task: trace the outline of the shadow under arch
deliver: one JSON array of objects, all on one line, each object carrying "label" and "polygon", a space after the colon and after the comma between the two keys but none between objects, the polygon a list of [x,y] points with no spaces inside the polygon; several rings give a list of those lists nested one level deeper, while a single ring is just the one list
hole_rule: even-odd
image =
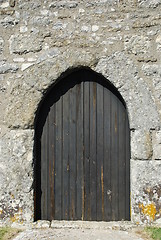
[{"label": "shadow under arch", "polygon": [[[103,76],[87,67],[76,67],[78,68],[69,69],[65,72],[57,79],[55,83],[53,83],[45,93],[39,105],[35,116],[34,127],[35,132],[34,139],[34,185],[34,221],[41,219],[41,192],[41,138],[44,125],[49,112],[51,107],[59,100],[61,96],[66,94],[69,89],[73,88],[76,84],[80,84],[82,82],[94,82],[98,83],[109,90],[111,92],[118,98],[123,105],[126,110],[126,104],[123,98],[114,85],[110,82]],[[126,220],[130,220],[129,212],[127,215],[129,215]],[[130,152],[129,155],[130,157]]]}]

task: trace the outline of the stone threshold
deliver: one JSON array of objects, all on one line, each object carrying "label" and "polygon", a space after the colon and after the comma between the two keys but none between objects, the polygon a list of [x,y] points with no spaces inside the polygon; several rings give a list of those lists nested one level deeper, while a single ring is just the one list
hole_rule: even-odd
[{"label": "stone threshold", "polygon": [[144,223],[137,224],[131,221],[113,221],[109,222],[99,221],[82,221],[78,220],[76,221],[56,220],[49,221],[47,220],[39,220],[35,222],[25,223],[19,223],[15,222],[11,224],[0,224],[0,226],[9,226],[15,228],[22,229],[39,229],[50,228],[59,229],[63,228],[70,229],[106,229],[119,230],[126,231],[132,229],[132,228],[150,226],[154,226],[161,227],[161,224],[155,223],[154,222],[151,224],[142,224]]},{"label": "stone threshold", "polygon": [[79,221],[81,220],[75,221],[56,220],[49,221],[45,220],[38,220],[38,221],[31,223],[17,223],[15,222],[10,225],[11,227],[23,229],[35,229],[52,228],[59,229],[63,228],[70,229],[108,229],[121,230],[126,231],[126,230],[134,228],[138,226],[143,226],[143,224],[139,225],[134,223],[130,221],[113,221],[109,222],[97,221]]},{"label": "stone threshold", "polygon": [[132,222],[128,221],[116,221],[118,222],[113,221],[109,222],[97,221],[58,221],[54,220],[52,221],[51,222],[51,227],[56,228],[72,228],[76,229],[80,228],[89,229],[121,229],[119,230],[128,229],[134,227],[134,224]]}]

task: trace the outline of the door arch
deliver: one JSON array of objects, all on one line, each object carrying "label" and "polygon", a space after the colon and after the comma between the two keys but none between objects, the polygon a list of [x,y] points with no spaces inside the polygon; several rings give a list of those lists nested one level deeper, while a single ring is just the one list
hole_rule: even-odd
[{"label": "door arch", "polygon": [[130,220],[130,148],[129,125],[126,107],[124,102],[118,91],[102,76],[88,69],[78,69],[62,79],[56,84],[52,88],[47,94],[42,103],[37,114],[37,119],[35,125],[35,155],[36,159],[35,176],[36,181],[35,190],[35,220],[42,219],[53,220],[95,220],[99,221],[124,220]]}]

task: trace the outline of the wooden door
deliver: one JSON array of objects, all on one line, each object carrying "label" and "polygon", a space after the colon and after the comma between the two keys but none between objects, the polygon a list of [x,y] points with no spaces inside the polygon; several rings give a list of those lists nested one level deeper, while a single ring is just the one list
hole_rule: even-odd
[{"label": "wooden door", "polygon": [[125,105],[120,95],[104,78],[93,72],[83,69],[72,73],[55,85],[46,97],[39,111],[36,129],[38,167],[37,174],[37,189],[38,187],[36,205],[39,218],[51,220],[53,219],[60,220],[95,220],[99,221],[126,220],[130,220],[130,164],[129,127],[127,113]]}]

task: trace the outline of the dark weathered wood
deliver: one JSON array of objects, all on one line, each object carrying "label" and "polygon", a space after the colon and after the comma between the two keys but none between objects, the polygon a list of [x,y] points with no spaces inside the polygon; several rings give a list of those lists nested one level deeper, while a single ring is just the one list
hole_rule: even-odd
[{"label": "dark weathered wood", "polygon": [[63,116],[62,118],[63,122],[62,131],[63,129],[62,150],[62,170],[63,168],[62,177],[62,183],[63,181],[62,190],[62,196],[61,196],[63,204],[62,206],[62,210],[63,216],[62,214],[62,219],[68,220],[69,216],[69,189],[70,185],[69,178],[70,167],[69,158],[69,120],[69,106],[70,96],[69,91],[64,95],[63,96]]},{"label": "dark weathered wood", "polygon": [[59,220],[62,219],[62,208],[63,204],[62,195],[63,182],[62,175],[63,168],[62,155],[62,132],[62,121],[63,117],[62,112],[62,96],[61,99],[55,103],[55,124],[54,122],[55,128],[55,134],[54,138],[55,142],[55,192],[55,219]]},{"label": "dark weathered wood", "polygon": [[109,221],[112,220],[111,217],[111,202],[112,198],[111,179],[111,119],[111,93],[108,89],[104,88],[104,95],[103,93],[104,98],[104,102],[103,106],[104,112],[103,110],[104,116],[104,159],[104,182],[104,219],[105,221]]},{"label": "dark weathered wood", "polygon": [[[88,70],[80,70],[73,73],[61,81],[49,92],[40,109],[38,123],[36,128],[37,144],[37,157],[40,162],[41,168],[37,170],[38,181],[36,197],[41,196],[41,219],[46,219],[50,220],[54,219],[75,220],[96,220],[100,221],[121,220],[130,220],[130,141],[128,117],[125,105],[119,93],[100,76]],[[40,212],[39,209],[34,212]],[[40,201],[36,200],[37,204]]]},{"label": "dark weathered wood", "polygon": [[118,205],[119,211],[119,218],[120,220],[124,220],[126,219],[125,215],[126,203],[125,198],[126,200],[126,190],[125,186],[126,180],[126,171],[125,167],[126,151],[126,143],[125,145],[126,139],[126,118],[125,120],[126,114],[125,109],[122,103],[120,103],[119,110],[119,146],[119,159],[118,157],[119,165],[119,169],[118,182],[119,200],[119,207]]},{"label": "dark weathered wood", "polygon": [[89,107],[90,103],[89,98],[90,93],[89,82],[84,82],[84,107],[83,105],[84,111],[84,187],[83,185],[84,189],[84,220],[90,220],[90,147],[90,134],[89,129],[90,131],[90,125],[89,120],[90,120],[89,116],[90,112]]},{"label": "dark weathered wood", "polygon": [[113,95],[112,94],[111,109],[112,107],[111,112],[111,192],[112,190],[111,197],[112,198],[111,200],[112,220],[118,220],[118,105],[117,107],[118,102],[117,98]]},{"label": "dark weathered wood", "polygon": [[41,215],[42,219],[48,219],[47,213],[48,211],[48,177],[48,117],[47,117],[44,128],[43,127],[42,138],[42,143],[43,143],[41,147],[41,160],[42,158],[41,165],[41,179],[43,179],[43,181],[41,181],[41,188],[42,194],[41,199],[41,210],[42,208]]},{"label": "dark weathered wood", "polygon": [[97,159],[96,148],[97,144],[96,139],[97,141],[96,132],[96,104],[97,98],[96,94],[97,94],[96,86],[96,82],[91,82],[89,83],[90,89],[90,96],[89,94],[90,102],[90,110],[89,108],[90,114],[89,118],[90,122],[89,130],[90,132],[90,137],[89,139],[90,145],[89,149],[90,153],[90,160],[89,158],[90,166],[90,208],[90,220],[96,220],[97,216],[97,198],[96,194],[97,184]]},{"label": "dark weathered wood", "polygon": [[104,128],[103,130],[104,126],[103,105],[103,87],[99,84],[97,84],[97,96],[96,103],[97,105],[96,128],[97,133],[96,138],[96,153],[97,157],[96,174],[97,179],[96,181],[97,191],[96,195],[97,213],[97,220],[103,220],[104,218],[104,174]]},{"label": "dark weathered wood", "polygon": [[55,187],[55,105],[50,109],[49,116],[49,125],[48,134],[49,144],[48,142],[49,148],[48,150],[49,154],[49,169],[48,176],[49,180],[48,201],[48,219],[52,220],[53,219],[55,218],[55,195],[54,191]]},{"label": "dark weathered wood", "polygon": [[77,165],[76,192],[77,190],[76,199],[76,219],[80,219],[83,220],[84,218],[84,186],[83,163],[83,153],[84,149],[83,144],[83,81],[82,83],[77,85],[76,106],[76,124],[77,132],[76,145]]},{"label": "dark weathered wood", "polygon": [[76,196],[76,178],[77,170],[76,166],[77,162],[76,155],[76,86],[73,87],[73,88],[69,90],[70,97],[69,102],[69,106],[73,106],[68,109],[69,113],[69,167],[70,165],[69,174],[69,186],[70,184],[69,191],[69,219],[74,220],[75,220]]},{"label": "dark weathered wood", "polygon": [[126,163],[125,162],[126,166],[126,175],[125,173],[126,177],[126,196],[125,200],[126,204],[125,202],[126,208],[126,216],[125,216],[127,220],[130,220],[130,132],[128,118],[127,113],[126,115],[126,141],[125,146],[126,144],[126,161],[125,159]]}]

